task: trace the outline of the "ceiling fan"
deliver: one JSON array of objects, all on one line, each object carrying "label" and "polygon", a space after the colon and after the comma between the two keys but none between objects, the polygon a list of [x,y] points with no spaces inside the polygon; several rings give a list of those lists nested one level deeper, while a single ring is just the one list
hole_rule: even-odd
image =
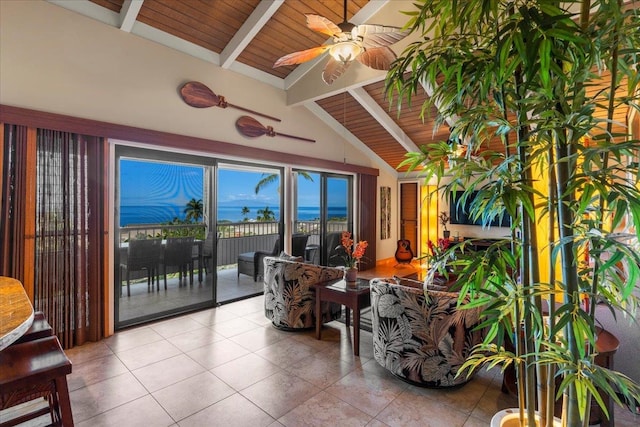
[{"label": "ceiling fan", "polygon": [[275,62],[274,67],[303,63],[329,51],[330,57],[323,71],[322,77],[326,84],[331,84],[346,71],[354,59],[369,67],[378,70],[388,70],[397,56],[388,46],[401,40],[408,35],[409,31],[396,27],[371,24],[354,25],[347,21],[347,0],[344,0],[343,22],[337,25],[323,16],[312,14],[306,14],[308,28],[333,37],[333,43],[289,54],[282,57]]}]

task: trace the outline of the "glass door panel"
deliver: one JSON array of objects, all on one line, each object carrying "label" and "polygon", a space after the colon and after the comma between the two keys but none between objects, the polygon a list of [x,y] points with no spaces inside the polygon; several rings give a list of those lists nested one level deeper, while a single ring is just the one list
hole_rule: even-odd
[{"label": "glass door panel", "polygon": [[217,176],[216,227],[218,237],[216,262],[217,268],[217,276],[216,299],[218,303],[233,301],[262,293],[264,289],[263,280],[263,256],[279,254],[284,248],[282,244],[282,198],[281,193],[282,173],[281,169],[272,169],[241,164],[224,163],[218,165]]},{"label": "glass door panel", "polygon": [[296,185],[294,203],[294,233],[303,233],[309,235],[305,253],[306,260],[315,264],[326,265],[340,265],[342,260],[334,255],[336,246],[340,244],[340,236],[343,230],[351,231],[353,227],[353,218],[351,202],[353,193],[351,176],[346,176],[304,171],[296,171],[294,181]]},{"label": "glass door panel", "polygon": [[213,305],[213,280],[205,272],[203,263],[206,250],[205,242],[208,231],[208,222],[205,214],[210,196],[205,190],[211,167],[197,158],[171,155],[171,162],[167,153],[123,147],[119,147],[116,152],[117,159],[116,214],[116,270],[115,274],[116,292],[116,328],[122,327],[194,309]]}]

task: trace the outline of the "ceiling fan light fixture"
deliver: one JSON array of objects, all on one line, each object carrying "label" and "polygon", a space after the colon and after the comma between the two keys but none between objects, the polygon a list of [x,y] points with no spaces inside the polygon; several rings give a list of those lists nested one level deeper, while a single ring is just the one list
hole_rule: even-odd
[{"label": "ceiling fan light fixture", "polygon": [[359,43],[352,41],[347,41],[334,44],[329,50],[330,55],[336,60],[344,63],[352,61],[359,55],[364,51],[363,47]]}]

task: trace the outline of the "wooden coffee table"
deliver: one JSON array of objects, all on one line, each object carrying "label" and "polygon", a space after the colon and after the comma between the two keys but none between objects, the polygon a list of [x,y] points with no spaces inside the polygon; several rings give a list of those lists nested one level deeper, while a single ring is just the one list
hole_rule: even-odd
[{"label": "wooden coffee table", "polygon": [[[321,313],[321,302],[333,302],[341,304],[345,306],[345,323],[348,328],[350,325],[350,309],[353,310],[353,317],[354,355],[359,356],[360,328],[360,309],[370,305],[370,293],[369,280],[365,279],[359,279],[353,284],[348,284],[345,280],[341,280],[325,282],[314,285],[316,293],[316,313]],[[316,337],[319,341],[321,337],[322,318],[321,315],[316,315]]]}]

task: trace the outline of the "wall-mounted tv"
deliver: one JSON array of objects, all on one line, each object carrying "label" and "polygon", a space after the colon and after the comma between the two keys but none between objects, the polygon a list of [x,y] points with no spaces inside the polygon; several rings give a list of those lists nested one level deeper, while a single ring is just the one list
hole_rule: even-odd
[{"label": "wall-mounted tv", "polygon": [[[467,199],[465,204],[463,205],[459,202],[463,195],[463,191],[457,191],[450,194],[450,224],[475,225],[482,225],[482,221],[479,219],[475,221],[471,217],[469,213],[470,211],[471,203],[475,198],[478,193],[474,191]],[[497,218],[492,221],[488,226],[509,227],[510,223],[510,215],[505,214],[501,221]]]}]

